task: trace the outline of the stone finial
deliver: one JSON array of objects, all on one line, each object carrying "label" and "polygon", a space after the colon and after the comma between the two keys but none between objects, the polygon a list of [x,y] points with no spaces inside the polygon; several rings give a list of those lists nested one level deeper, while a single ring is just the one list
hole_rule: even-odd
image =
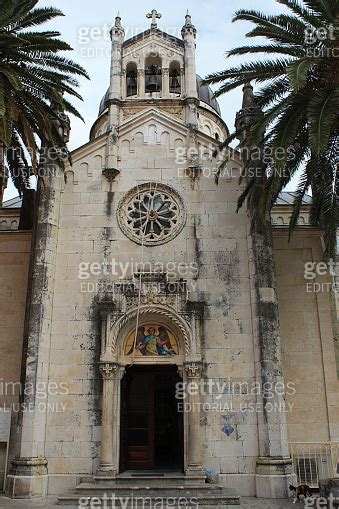
[{"label": "stone finial", "polygon": [[242,109],[250,107],[256,106],[253,90],[253,87],[250,82],[246,82],[248,83],[245,83],[243,88],[243,92]]},{"label": "stone finial", "polygon": [[110,34],[111,40],[116,39],[120,39],[120,40],[124,38],[124,30],[121,23],[121,18],[119,10],[116,15],[114,24],[112,27],[110,31]]},{"label": "stone finial", "polygon": [[188,10],[187,11],[185,17],[185,23],[183,27],[181,33],[183,38],[187,35],[193,35],[195,38],[197,30],[196,29],[192,23],[192,18]]},{"label": "stone finial", "polygon": [[66,144],[69,140],[70,131],[71,129],[70,124],[70,120],[69,118],[64,112],[61,104],[54,101],[52,101],[51,104],[51,109],[56,113],[57,117],[58,118],[53,120],[57,128],[61,138],[63,139]]},{"label": "stone finial", "polygon": [[235,122],[235,126],[238,132],[238,138],[240,142],[244,142],[249,131],[250,126],[262,113],[261,107],[257,105],[255,97],[253,92],[253,88],[250,82],[245,82],[243,89],[243,93],[242,106],[241,110],[237,112]]},{"label": "stone finial", "polygon": [[190,14],[188,10],[188,8],[186,13],[185,20],[185,25],[192,25],[192,19]]},{"label": "stone finial", "polygon": [[114,26],[117,28],[121,28],[121,17],[119,12],[118,10],[117,15],[115,18],[115,22]]},{"label": "stone finial", "polygon": [[156,9],[152,9],[150,13],[146,14],[146,18],[151,19],[152,19],[151,25],[151,29],[156,29],[157,27],[157,19],[159,19],[163,16],[159,13],[158,13]]}]

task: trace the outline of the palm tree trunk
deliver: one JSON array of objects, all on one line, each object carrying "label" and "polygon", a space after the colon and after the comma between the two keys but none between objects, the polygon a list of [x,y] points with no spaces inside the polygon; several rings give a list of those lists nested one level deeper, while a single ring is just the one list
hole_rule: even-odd
[{"label": "palm tree trunk", "polygon": [[0,141],[0,208],[1,208],[3,204],[3,200],[4,190],[6,186],[6,178],[4,160],[5,162],[4,151],[4,143]]},{"label": "palm tree trunk", "polygon": [[336,145],[337,147],[336,164],[336,168],[335,185],[335,190],[337,207],[339,204],[339,137],[337,137],[337,141]]}]

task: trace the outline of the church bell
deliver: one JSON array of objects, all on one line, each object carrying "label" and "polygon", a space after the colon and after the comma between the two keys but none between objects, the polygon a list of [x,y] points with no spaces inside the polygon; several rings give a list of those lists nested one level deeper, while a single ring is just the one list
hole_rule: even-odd
[{"label": "church bell", "polygon": [[135,91],[137,88],[137,79],[135,75],[134,74],[127,77],[127,87],[128,91]]},{"label": "church bell", "polygon": [[180,90],[180,83],[178,79],[177,75],[172,75],[171,78],[170,85],[170,89],[175,91]]},{"label": "church bell", "polygon": [[147,89],[150,91],[157,91],[158,89],[158,81],[157,76],[153,74],[148,79],[147,85]]}]

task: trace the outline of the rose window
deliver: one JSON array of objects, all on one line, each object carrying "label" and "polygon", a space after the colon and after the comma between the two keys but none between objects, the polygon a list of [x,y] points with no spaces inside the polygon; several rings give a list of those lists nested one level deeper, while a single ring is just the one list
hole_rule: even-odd
[{"label": "rose window", "polygon": [[185,209],[182,200],[176,191],[163,184],[151,183],[139,185],[130,191],[125,198],[121,201],[118,212],[118,218],[120,227],[127,236],[138,243],[148,245],[164,243],[175,237],[181,230],[185,221]]}]

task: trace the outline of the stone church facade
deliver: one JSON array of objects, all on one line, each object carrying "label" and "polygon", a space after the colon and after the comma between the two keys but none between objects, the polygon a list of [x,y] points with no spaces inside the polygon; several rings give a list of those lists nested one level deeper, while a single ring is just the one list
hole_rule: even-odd
[{"label": "stone church facade", "polygon": [[[307,225],[308,204],[303,205],[302,223],[289,243],[287,221],[291,209],[289,202],[278,202],[272,214],[275,278],[270,287],[260,287],[260,300],[278,308],[280,324],[279,342],[273,346],[271,358],[258,340],[258,297],[249,218],[245,208],[236,213],[236,204],[242,188],[238,180],[242,166],[240,153],[231,158],[217,186],[214,177],[214,151],[229,134],[211,90],[202,84],[196,72],[196,29],[187,13],[181,39],[162,32],[157,25],[157,12],[151,11],[151,29],[126,41],[119,16],[111,30],[112,56],[109,89],[101,101],[99,115],[90,132],[90,141],[72,152],[72,165],[53,173],[39,204],[38,228],[32,240],[30,233],[4,227],[0,233],[0,268],[2,321],[0,366],[3,380],[35,388],[24,394],[1,394],[1,403],[8,406],[21,402],[20,411],[13,411],[6,490],[8,497],[61,495],[94,476],[99,482],[112,482],[129,471],[174,472],[195,481],[213,473],[225,489],[233,488],[241,495],[264,497],[286,497],[297,467],[291,456],[291,443],[334,443],[339,440],[338,388],[331,293],[306,291],[305,264],[323,262],[322,232]],[[246,84],[240,117],[245,119],[253,106],[252,88]],[[331,273],[316,274],[316,282],[331,283]],[[11,213],[4,208],[0,213],[3,223]],[[266,379],[276,382],[263,388]],[[33,254],[29,269],[29,252]]]}]

